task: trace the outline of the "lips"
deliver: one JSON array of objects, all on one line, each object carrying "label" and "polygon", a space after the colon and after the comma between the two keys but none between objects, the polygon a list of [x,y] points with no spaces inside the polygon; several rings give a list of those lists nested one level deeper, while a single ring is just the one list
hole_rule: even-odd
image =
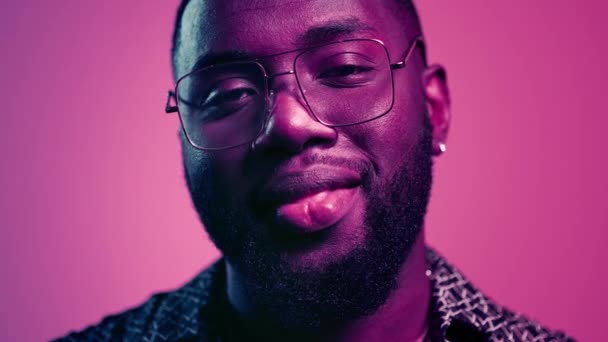
[{"label": "lips", "polygon": [[316,232],[335,224],[347,214],[353,203],[358,193],[361,180],[359,173],[345,168],[321,165],[309,167],[301,171],[282,173],[272,178],[254,197],[254,206],[282,226],[286,226],[299,233],[307,233]]},{"label": "lips", "polygon": [[347,214],[350,209],[358,191],[357,187],[352,188],[343,188],[332,190],[325,190],[279,206],[276,211],[276,217],[280,224],[296,229],[299,233],[313,233],[334,225]]}]

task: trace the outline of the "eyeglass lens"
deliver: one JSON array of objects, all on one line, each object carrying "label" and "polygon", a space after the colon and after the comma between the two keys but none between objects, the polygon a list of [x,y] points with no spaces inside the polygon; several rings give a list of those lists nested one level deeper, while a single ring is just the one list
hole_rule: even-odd
[{"label": "eyeglass lens", "polygon": [[[303,95],[313,115],[321,122],[330,126],[348,125],[370,120],[387,112],[392,105],[393,99],[392,77],[388,56],[385,47],[376,41],[366,40],[357,40],[329,44],[304,51],[297,56],[294,64],[296,76]],[[253,141],[263,128],[267,109],[267,83],[264,70],[259,63],[251,62],[244,62],[213,66],[190,74],[178,82],[177,94],[180,116],[187,135],[194,145],[203,148],[225,148]]]}]

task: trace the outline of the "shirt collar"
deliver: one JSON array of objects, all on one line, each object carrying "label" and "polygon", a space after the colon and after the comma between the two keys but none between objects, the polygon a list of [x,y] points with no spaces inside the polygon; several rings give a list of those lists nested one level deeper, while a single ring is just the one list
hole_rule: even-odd
[{"label": "shirt collar", "polygon": [[[494,321],[489,317],[499,317],[503,309],[489,300],[468,281],[456,268],[451,265],[432,248],[427,247],[426,254],[428,269],[427,273],[432,284],[429,336],[431,341],[473,341],[482,339],[497,328]],[[222,286],[225,275],[224,260],[220,259],[198,275],[183,287],[166,295],[159,309],[163,314],[156,317],[143,340],[156,341],[213,341],[215,338],[208,319],[214,310],[213,300]]]}]

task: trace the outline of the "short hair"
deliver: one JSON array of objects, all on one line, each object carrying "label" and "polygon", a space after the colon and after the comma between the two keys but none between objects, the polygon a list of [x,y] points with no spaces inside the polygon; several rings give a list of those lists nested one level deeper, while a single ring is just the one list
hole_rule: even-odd
[{"label": "short hair", "polygon": [[[181,30],[184,13],[187,7],[191,0],[182,0],[177,10],[176,18],[174,24],[174,28],[172,37],[171,58],[172,68],[175,80],[180,76],[177,73],[177,53],[181,43]],[[415,6],[412,0],[392,0],[397,2],[403,10],[404,9],[412,15],[415,21],[415,25],[418,27],[421,27],[419,17]]]},{"label": "short hair", "polygon": [[179,47],[181,40],[180,36],[181,36],[181,25],[186,8],[190,1],[191,0],[182,0],[177,10],[176,18],[175,20],[172,38],[171,55],[171,60],[174,77],[176,80],[179,76],[175,73],[177,73],[177,67],[176,58]]}]

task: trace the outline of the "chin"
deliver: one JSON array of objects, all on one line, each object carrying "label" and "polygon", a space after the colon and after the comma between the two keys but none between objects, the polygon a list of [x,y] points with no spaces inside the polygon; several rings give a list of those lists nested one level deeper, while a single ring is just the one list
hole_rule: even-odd
[{"label": "chin", "polygon": [[358,201],[344,218],[335,224],[322,230],[306,236],[301,236],[290,243],[278,242],[278,246],[280,262],[288,266],[292,271],[297,273],[306,272],[322,272],[330,266],[339,264],[348,258],[354,251],[364,249],[366,244],[366,237],[368,234],[368,228],[365,224],[364,215],[364,201]]},{"label": "chin", "polygon": [[289,267],[290,270],[295,273],[308,272],[323,272],[329,267],[340,263],[347,259],[352,252],[364,246],[364,240],[358,243],[349,238],[344,238],[336,244],[332,243],[327,243],[315,248],[310,248],[303,250],[293,251],[280,253],[281,262]]}]

